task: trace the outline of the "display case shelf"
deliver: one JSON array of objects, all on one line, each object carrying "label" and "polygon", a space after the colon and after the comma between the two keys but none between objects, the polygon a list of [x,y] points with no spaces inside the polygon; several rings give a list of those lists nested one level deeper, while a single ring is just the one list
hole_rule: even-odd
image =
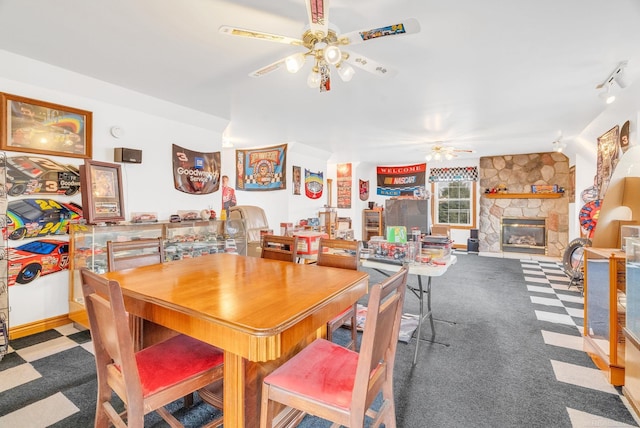
[{"label": "display case shelf", "polygon": [[626,325],[626,279],[625,268],[626,254],[619,249],[586,247],[584,251],[585,264],[584,285],[584,349],[590,356],[598,368],[602,370],[611,384],[619,386],[624,385],[625,371],[625,339],[623,331]]}]

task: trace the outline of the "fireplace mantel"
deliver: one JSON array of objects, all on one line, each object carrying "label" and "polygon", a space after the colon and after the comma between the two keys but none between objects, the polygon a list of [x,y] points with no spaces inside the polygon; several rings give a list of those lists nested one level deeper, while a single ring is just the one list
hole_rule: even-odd
[{"label": "fireplace mantel", "polygon": [[484,193],[483,196],[490,199],[535,199],[533,198],[542,199],[552,199],[561,198],[565,193],[488,193]]}]

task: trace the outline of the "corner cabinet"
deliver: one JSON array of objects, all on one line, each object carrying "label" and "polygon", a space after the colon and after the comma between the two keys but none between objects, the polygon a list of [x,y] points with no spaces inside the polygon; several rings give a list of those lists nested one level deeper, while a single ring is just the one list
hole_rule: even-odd
[{"label": "corner cabinet", "polygon": [[221,252],[230,252],[246,255],[247,238],[243,219],[219,220],[182,222],[178,223],[152,223],[140,224],[126,223],[104,226],[80,224],[72,224],[69,229],[70,237],[70,250],[69,319],[88,328],[88,323],[81,286],[80,270],[83,266],[97,273],[105,273],[107,269],[107,260],[106,245],[107,241],[127,241],[139,239],[163,238],[166,262]]},{"label": "corner cabinet", "polygon": [[367,242],[374,236],[384,236],[383,211],[379,210],[371,210],[365,209],[363,212],[362,228],[363,226],[362,235],[362,241]]},{"label": "corner cabinet", "polygon": [[605,372],[608,380],[612,385],[619,386],[624,385],[625,371],[625,337],[623,331],[626,324],[626,254],[619,249],[586,247],[584,251],[585,266],[584,283],[584,350],[592,359],[598,368]]}]

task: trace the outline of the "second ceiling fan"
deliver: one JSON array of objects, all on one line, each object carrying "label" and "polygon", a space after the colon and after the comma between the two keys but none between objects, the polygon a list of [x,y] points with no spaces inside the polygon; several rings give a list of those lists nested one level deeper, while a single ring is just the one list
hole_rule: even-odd
[{"label": "second ceiling fan", "polygon": [[260,77],[285,66],[289,72],[295,73],[301,69],[307,58],[311,58],[313,65],[307,80],[308,87],[319,88],[321,92],[329,91],[331,87],[331,66],[333,66],[343,81],[349,81],[355,73],[353,66],[379,76],[388,76],[395,75],[396,71],[375,61],[344,49],[348,46],[379,39],[383,37],[412,34],[420,31],[420,25],[416,19],[411,18],[382,27],[339,34],[333,29],[329,28],[329,0],[305,0],[307,11],[309,27],[299,39],[281,35],[229,26],[221,26],[219,31],[224,34],[252,38],[303,47],[306,51],[293,54],[258,69],[250,73],[250,77]]}]

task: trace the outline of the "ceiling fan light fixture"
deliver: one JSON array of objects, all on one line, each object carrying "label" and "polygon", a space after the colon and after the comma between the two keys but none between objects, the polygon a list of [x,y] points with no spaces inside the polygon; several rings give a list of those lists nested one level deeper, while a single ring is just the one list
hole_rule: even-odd
[{"label": "ceiling fan light fixture", "polygon": [[319,71],[317,67],[314,67],[307,79],[307,83],[308,87],[313,89],[319,87],[321,83],[321,77]]},{"label": "ceiling fan light fixture", "polygon": [[341,60],[342,58],[342,54],[340,50],[337,46],[332,45],[328,46],[324,49],[324,57],[325,61],[329,64],[334,65],[338,64]]},{"label": "ceiling fan light fixture", "polygon": [[431,161],[433,159],[433,155],[431,154],[427,154],[425,158],[427,161]]},{"label": "ceiling fan light fixture", "polygon": [[290,56],[285,59],[285,63],[287,70],[291,73],[297,73],[301,69],[305,62],[305,57],[303,53],[299,53]]},{"label": "ceiling fan light fixture", "polygon": [[355,70],[349,64],[342,62],[341,62],[336,65],[336,68],[339,75],[344,82],[346,82],[350,81],[355,73]]},{"label": "ceiling fan light fixture", "polygon": [[451,160],[454,157],[452,153],[448,152],[446,152],[445,155],[444,155],[447,160]]}]

